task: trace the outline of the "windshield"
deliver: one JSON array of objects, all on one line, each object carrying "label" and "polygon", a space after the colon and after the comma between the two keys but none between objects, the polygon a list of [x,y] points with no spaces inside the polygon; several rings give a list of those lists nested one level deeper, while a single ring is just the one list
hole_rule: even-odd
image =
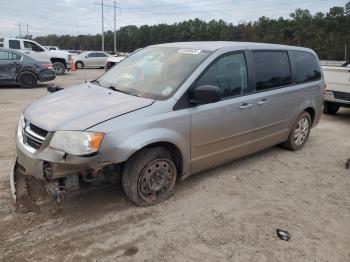
[{"label": "windshield", "polygon": [[137,52],[127,58],[115,66],[110,70],[100,77],[97,81],[101,86],[122,92],[132,94],[138,96],[156,99],[157,98],[163,99],[171,96],[194,70],[197,66],[209,56],[210,52],[201,50],[166,47],[148,47]]}]

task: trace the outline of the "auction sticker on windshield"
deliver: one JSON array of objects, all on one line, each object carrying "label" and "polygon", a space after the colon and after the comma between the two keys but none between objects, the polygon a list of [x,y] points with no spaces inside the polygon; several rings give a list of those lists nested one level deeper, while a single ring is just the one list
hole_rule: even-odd
[{"label": "auction sticker on windshield", "polygon": [[201,53],[202,50],[194,49],[182,49],[178,50],[178,53],[189,54],[197,54]]}]

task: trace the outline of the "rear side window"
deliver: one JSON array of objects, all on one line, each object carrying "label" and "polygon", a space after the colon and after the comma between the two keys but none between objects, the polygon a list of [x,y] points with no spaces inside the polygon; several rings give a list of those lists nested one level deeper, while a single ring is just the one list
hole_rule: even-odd
[{"label": "rear side window", "polygon": [[222,98],[225,98],[237,96],[245,94],[247,91],[247,72],[245,58],[242,53],[231,54],[220,58],[210,66],[208,70],[204,73],[198,82],[196,86],[211,85],[219,87],[221,91]]},{"label": "rear side window", "polygon": [[107,57],[107,55],[103,53],[97,53],[97,57]]},{"label": "rear side window", "polygon": [[321,70],[319,65],[315,56],[307,52],[299,51],[291,51],[290,54],[291,54],[291,58],[294,63],[295,67],[295,73],[294,78],[296,83],[302,83],[312,81],[316,81],[321,79]]},{"label": "rear side window", "polygon": [[9,40],[9,48],[12,49],[20,49],[20,41],[18,40]]},{"label": "rear side window", "polygon": [[261,91],[280,87],[292,84],[291,83],[291,71],[290,64],[287,52],[283,51],[256,51],[252,53],[255,67],[256,79],[256,91]]}]

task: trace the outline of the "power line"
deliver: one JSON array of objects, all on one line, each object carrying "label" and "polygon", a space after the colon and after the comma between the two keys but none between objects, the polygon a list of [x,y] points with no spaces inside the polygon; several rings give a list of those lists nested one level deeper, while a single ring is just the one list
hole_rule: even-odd
[{"label": "power line", "polygon": [[96,5],[100,5],[102,10],[102,19],[101,17],[102,25],[102,51],[104,51],[104,7],[109,7],[113,8],[114,16],[114,52],[116,52],[116,9],[122,10],[121,9],[121,8],[117,6],[116,5],[116,1],[113,1],[113,6],[105,4],[104,4],[103,0],[100,1],[102,1],[101,4],[97,3],[94,4]]},{"label": "power line", "polygon": [[29,26],[28,24],[24,24],[19,23],[15,24],[18,25],[19,33],[20,38],[22,38],[22,27],[26,27],[26,34],[27,32],[26,36],[29,37]]},{"label": "power line", "polygon": [[[147,7],[141,7],[137,9],[126,8],[122,8],[122,10],[129,10],[128,13],[131,14],[136,14],[140,13],[141,14],[174,15],[192,13],[196,11],[199,12],[225,12],[234,10],[238,9],[233,7],[231,8],[227,8],[223,9],[222,7],[216,8],[212,8],[208,10],[203,10],[203,8],[213,7],[217,7],[220,2],[219,0],[216,1],[214,0],[206,3],[204,1],[196,2],[192,2],[186,5],[179,5],[177,4],[167,5]],[[298,1],[289,1],[284,3],[280,3],[278,7],[284,6],[284,7],[288,6],[292,6],[301,3],[305,3],[305,1],[296,0]],[[161,8],[163,7],[168,7],[168,8],[172,7],[171,10],[161,11],[163,10],[153,10],[157,8]],[[244,3],[256,3],[256,0],[245,0]],[[327,2],[330,0],[314,0],[314,2]],[[267,7],[267,6],[263,9],[271,8],[271,11],[277,10],[273,7]],[[199,3],[193,6],[192,3]],[[198,8],[198,10],[193,10],[193,8]],[[245,9],[239,8],[240,11]],[[230,3],[235,3],[235,2],[230,1]],[[215,4],[212,2],[214,1],[217,3]],[[237,1],[236,3],[241,2],[242,1]],[[221,4],[225,4],[222,1]],[[198,5],[202,3],[204,5]],[[187,7],[187,9],[183,8]]]}]

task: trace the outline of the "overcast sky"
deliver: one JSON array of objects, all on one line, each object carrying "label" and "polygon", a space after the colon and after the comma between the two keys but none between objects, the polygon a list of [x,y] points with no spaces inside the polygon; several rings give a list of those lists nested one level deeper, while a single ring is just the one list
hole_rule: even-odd
[{"label": "overcast sky", "polygon": [[[327,12],[332,6],[344,6],[348,0],[194,0],[190,1],[186,0],[131,0],[127,1],[117,1],[117,6],[121,7],[121,11],[117,10],[117,27],[133,24],[138,26],[143,24],[172,23],[198,17],[203,20],[220,19],[236,24],[245,21],[255,21],[261,16],[276,18],[282,16],[286,18],[297,8],[309,9],[312,14],[319,12]],[[101,6],[94,4],[102,1],[100,0],[0,0],[0,37],[13,37],[19,35],[18,23],[29,24],[29,31],[33,36],[52,34],[73,34],[95,34],[101,32]],[[113,30],[113,8],[105,7],[105,30]],[[103,0],[106,5],[113,5],[113,0]],[[26,31],[26,27],[22,26],[22,33]]]}]

